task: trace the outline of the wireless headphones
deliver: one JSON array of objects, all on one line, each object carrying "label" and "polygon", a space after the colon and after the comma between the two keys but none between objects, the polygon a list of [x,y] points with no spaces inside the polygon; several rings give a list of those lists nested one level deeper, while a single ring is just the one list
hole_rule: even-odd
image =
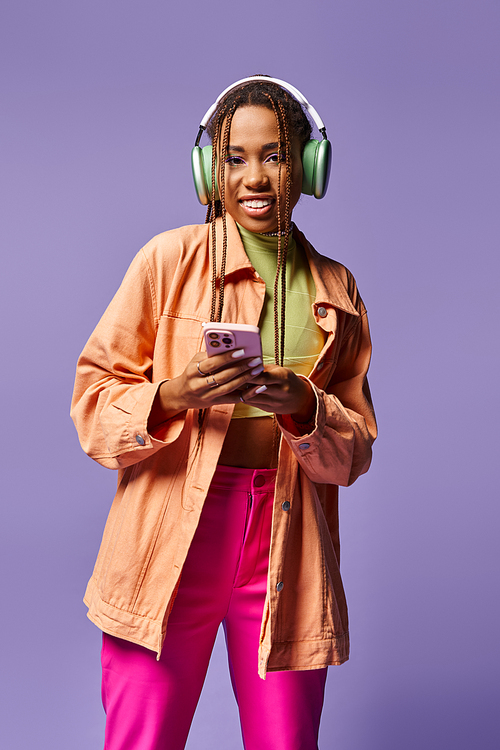
[{"label": "wireless headphones", "polygon": [[[245,83],[252,81],[261,81],[265,83],[274,83],[290,93],[309,114],[323,136],[323,140],[310,139],[305,145],[302,156],[303,177],[302,188],[302,194],[313,195],[318,199],[323,198],[327,190],[330,173],[332,154],[332,148],[326,134],[326,127],[315,109],[295,87],[281,80],[263,76],[252,76],[240,80],[225,89],[206,113],[200,124],[198,134],[191,155],[192,171],[198,200],[202,205],[206,205],[212,200],[212,145],[201,148],[199,144],[202,135],[222,98],[231,90]],[[215,199],[219,200],[219,193],[216,178],[215,193]]]}]

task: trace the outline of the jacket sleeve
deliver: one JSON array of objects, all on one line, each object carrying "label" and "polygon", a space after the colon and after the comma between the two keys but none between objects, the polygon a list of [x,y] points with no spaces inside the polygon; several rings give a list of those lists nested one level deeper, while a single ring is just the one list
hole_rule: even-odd
[{"label": "jacket sleeve", "polygon": [[371,460],[371,447],[377,433],[376,422],[366,375],[369,365],[371,353],[371,344],[365,308],[344,337],[335,369],[324,391],[309,381],[315,391],[317,406],[313,425],[297,425],[290,416],[278,417],[283,434],[307,476],[314,482],[347,486],[368,470]]},{"label": "jacket sleeve", "polygon": [[155,292],[151,271],[144,252],[140,251],[132,263],[120,287],[87,343],[78,361],[71,411],[83,450],[97,462],[108,468],[124,468],[148,457],[178,438],[184,425],[186,412],[181,413],[158,427],[154,436],[148,433],[148,418],[158,389],[163,381],[151,382],[154,349],[158,322],[157,318]]}]

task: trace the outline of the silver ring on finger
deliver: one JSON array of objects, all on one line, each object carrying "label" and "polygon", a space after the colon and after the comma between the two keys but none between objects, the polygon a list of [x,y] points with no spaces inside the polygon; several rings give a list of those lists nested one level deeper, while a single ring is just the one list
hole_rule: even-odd
[{"label": "silver ring on finger", "polygon": [[218,385],[220,384],[216,381],[214,376],[212,374],[211,378],[206,378],[207,385],[211,388],[220,386]]},{"label": "silver ring on finger", "polygon": [[201,377],[206,377],[207,374],[201,371],[199,366],[199,362],[196,363],[198,364],[196,364],[198,372]]},{"label": "silver ring on finger", "polygon": [[240,395],[239,398],[240,402],[245,403],[246,403],[243,397],[243,395]]}]

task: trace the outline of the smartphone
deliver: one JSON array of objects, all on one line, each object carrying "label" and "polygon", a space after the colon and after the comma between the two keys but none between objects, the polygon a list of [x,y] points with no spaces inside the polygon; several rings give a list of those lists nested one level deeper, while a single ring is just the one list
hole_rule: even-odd
[{"label": "smartphone", "polygon": [[258,327],[244,324],[234,324],[211,322],[202,324],[205,345],[208,356],[213,356],[217,354],[221,354],[229,350],[245,349],[245,357],[262,357],[262,348],[260,335],[260,331]]}]

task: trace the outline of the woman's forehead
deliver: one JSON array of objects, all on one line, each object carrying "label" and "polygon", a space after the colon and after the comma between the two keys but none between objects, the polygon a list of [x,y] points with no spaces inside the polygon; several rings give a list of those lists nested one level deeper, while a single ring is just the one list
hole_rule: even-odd
[{"label": "woman's forehead", "polygon": [[[233,115],[230,127],[229,140],[229,146],[241,148],[260,148],[265,147],[276,148],[278,144],[278,127],[274,111],[263,106],[255,105],[245,105],[236,109]],[[281,128],[281,140],[283,146],[285,133]]]},{"label": "woman's forehead", "polygon": [[233,115],[230,128],[231,141],[234,137],[247,138],[262,135],[272,135],[276,141],[278,130],[276,117],[273,111],[263,106],[248,105],[237,108]]}]

